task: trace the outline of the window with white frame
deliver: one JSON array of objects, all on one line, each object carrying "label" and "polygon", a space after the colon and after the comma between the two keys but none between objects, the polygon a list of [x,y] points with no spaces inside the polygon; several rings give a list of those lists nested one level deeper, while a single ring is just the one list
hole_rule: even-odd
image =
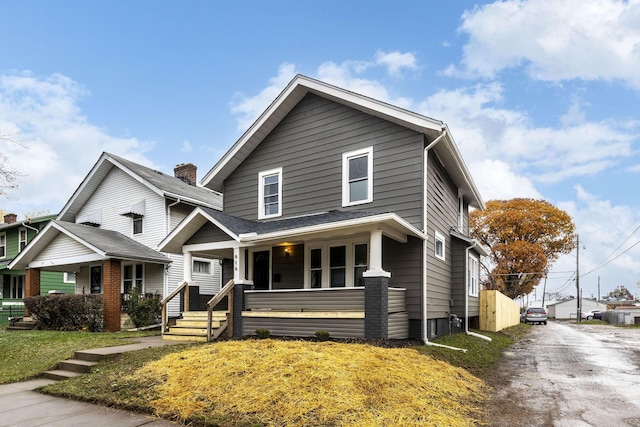
[{"label": "window with white frame", "polygon": [[5,258],[6,256],[6,233],[0,233],[0,258]]},{"label": "window with white frame", "polygon": [[199,259],[194,259],[193,262],[192,273],[201,274],[208,274],[208,275],[212,274],[211,261],[207,260]]},{"label": "window with white frame", "polygon": [[10,297],[15,299],[24,298],[24,285],[25,275],[12,275],[10,283],[11,284],[10,289]]},{"label": "window with white frame", "polygon": [[310,250],[310,258],[309,262],[310,270],[310,288],[322,288],[322,248],[315,248]]},{"label": "window with white frame", "polygon": [[305,286],[311,288],[345,287],[364,286],[363,274],[369,269],[369,245],[359,238],[346,240],[327,242],[316,245],[311,244],[307,252],[306,265],[307,276]]},{"label": "window with white frame", "polygon": [[64,272],[63,275],[63,283],[76,283],[76,273],[74,272]]},{"label": "window with white frame", "polygon": [[133,235],[138,235],[143,234],[143,219],[144,219],[143,215],[136,214],[132,214],[132,227]]},{"label": "window with white frame", "polygon": [[464,212],[465,214],[464,205],[464,200],[461,192],[459,190],[458,197],[458,231],[464,233],[464,221],[465,217]]},{"label": "window with white frame", "polygon": [[141,292],[144,292],[144,282],[143,278],[144,272],[143,263],[136,264],[123,264],[123,281],[122,292],[129,295],[134,288]]},{"label": "window with white frame", "polygon": [[343,194],[343,206],[347,206],[373,202],[373,148],[369,147],[363,149],[343,154],[342,174]]},{"label": "window with white frame", "polygon": [[435,233],[435,248],[434,253],[437,259],[445,260],[445,239],[443,235],[437,231]]},{"label": "window with white frame", "polygon": [[330,286],[331,287],[346,287],[346,246],[334,246],[329,248]]},{"label": "window with white frame", "polygon": [[368,246],[365,242],[365,244],[354,244],[354,286],[364,286],[363,273],[368,270]]},{"label": "window with white frame", "polygon": [[274,217],[282,216],[282,168],[278,168],[272,170],[261,172],[259,173],[258,204],[259,210],[258,215],[259,219],[264,219]]},{"label": "window with white frame", "polygon": [[18,232],[18,252],[20,252],[26,247],[27,243],[27,229],[25,228],[20,228]]},{"label": "window with white frame", "polygon": [[473,255],[469,255],[468,264],[468,291],[470,296],[478,296],[479,290],[479,259]]}]

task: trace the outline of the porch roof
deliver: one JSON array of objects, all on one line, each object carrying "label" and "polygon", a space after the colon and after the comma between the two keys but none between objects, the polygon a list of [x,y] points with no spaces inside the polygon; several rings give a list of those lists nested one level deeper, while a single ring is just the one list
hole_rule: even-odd
[{"label": "porch roof", "polygon": [[406,241],[407,235],[411,235],[422,239],[427,239],[422,232],[394,213],[386,213],[359,211],[340,211],[336,210],[301,216],[265,221],[246,220],[212,209],[202,207],[197,208],[174,229],[159,245],[159,250],[172,253],[180,253],[183,245],[207,222],[212,223],[238,243],[248,243],[263,242],[272,239],[294,239],[304,235],[320,234],[338,230],[354,230],[365,231],[379,228],[384,234],[400,241]]},{"label": "porch roof", "polygon": [[58,266],[99,261],[114,258],[126,260],[166,264],[172,262],[167,256],[113,230],[106,230],[89,226],[62,221],[54,220],[49,223],[36,237],[9,265],[9,269],[40,268],[47,268],[54,269]]}]

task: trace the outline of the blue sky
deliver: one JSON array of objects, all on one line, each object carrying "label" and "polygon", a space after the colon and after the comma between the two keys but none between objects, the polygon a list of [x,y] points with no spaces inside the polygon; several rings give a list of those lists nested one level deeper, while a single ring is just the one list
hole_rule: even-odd
[{"label": "blue sky", "polygon": [[[0,133],[12,141],[0,141],[0,148],[14,169],[23,173],[19,189],[0,197],[0,210],[22,215],[43,210],[56,213],[104,150],[170,173],[177,163],[194,162],[201,178],[298,72],[447,122],[485,201],[518,197],[544,198],[573,215],[581,241],[580,268],[584,296],[596,295],[599,275],[602,295],[621,285],[640,295],[640,199],[637,194],[640,175],[640,5],[637,1],[531,0],[495,2],[447,1],[326,1],[318,2],[268,1],[111,1],[107,2],[0,0]],[[575,296],[575,253],[560,258],[547,282],[547,290]]]}]

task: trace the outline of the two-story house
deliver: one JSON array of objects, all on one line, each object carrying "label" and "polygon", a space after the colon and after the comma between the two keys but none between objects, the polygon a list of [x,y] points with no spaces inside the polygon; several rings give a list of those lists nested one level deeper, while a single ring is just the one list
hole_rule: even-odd
[{"label": "two-story house", "polygon": [[[19,220],[16,214],[11,213],[3,215],[4,222],[0,224],[0,286],[0,306],[2,310],[0,314],[0,323],[7,323],[8,317],[21,315],[23,305],[22,300],[25,295],[25,270],[10,270],[8,266],[18,254],[22,252],[50,220],[54,219],[56,215],[49,215]],[[47,294],[51,291],[69,293],[73,293],[75,285],[75,279],[72,273],[62,272],[42,272],[40,279],[41,283],[41,293]]]},{"label": "two-story house", "polygon": [[[26,271],[24,282],[24,296],[39,295],[43,286],[41,272],[66,272],[75,274],[74,293],[95,293],[104,295],[105,328],[110,331],[120,330],[121,312],[133,287],[144,293],[165,296],[183,279],[185,266],[182,254],[168,254],[158,251],[158,243],[183,219],[196,207],[219,209],[222,203],[220,193],[196,185],[196,167],[191,164],[178,165],[171,176],[108,153],[103,153],[57,216],[42,229],[24,251],[18,254],[9,266],[13,270],[18,269]],[[220,288],[220,266],[218,261],[189,256],[189,274],[196,264],[194,275],[203,294],[214,295]],[[180,302],[176,300],[169,310],[176,317],[180,312]]]},{"label": "two-story house", "polygon": [[[311,336],[320,329],[338,337],[429,339],[460,328],[459,318],[471,325],[478,321],[479,257],[485,253],[469,236],[467,228],[469,207],[481,209],[485,206],[449,130],[443,122],[303,76],[296,76],[278,97],[206,175],[202,185],[225,196],[222,211],[206,207],[195,208],[160,244],[159,251],[204,259],[221,259],[223,282],[233,285],[233,335],[253,335],[258,328],[268,329],[273,335]],[[184,281],[194,280],[186,270]]]}]

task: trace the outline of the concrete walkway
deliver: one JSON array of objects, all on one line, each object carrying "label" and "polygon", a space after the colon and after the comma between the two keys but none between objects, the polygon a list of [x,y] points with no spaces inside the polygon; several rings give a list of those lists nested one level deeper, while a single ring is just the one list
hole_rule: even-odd
[{"label": "concrete walkway", "polygon": [[[0,385],[0,426],[25,427],[50,426],[66,427],[71,426],[110,427],[115,426],[124,427],[147,426],[154,427],[179,425],[169,421],[142,414],[138,414],[97,405],[60,398],[42,394],[32,390],[56,381],[45,379],[36,379],[22,382]],[[163,340],[159,336],[136,338],[140,343],[89,350],[85,352],[109,358],[125,352],[167,345],[184,344],[184,342]]]}]

